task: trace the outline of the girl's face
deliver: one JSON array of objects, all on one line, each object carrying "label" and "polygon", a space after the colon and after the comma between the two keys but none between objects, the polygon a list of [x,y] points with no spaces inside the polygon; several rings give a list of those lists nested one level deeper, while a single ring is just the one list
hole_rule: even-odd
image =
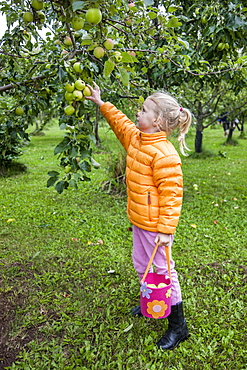
[{"label": "girl's face", "polygon": [[155,112],[156,105],[151,99],[147,98],[144,102],[140,112],[137,113],[136,127],[142,132],[147,133],[154,133],[159,131],[157,123],[157,115]]}]

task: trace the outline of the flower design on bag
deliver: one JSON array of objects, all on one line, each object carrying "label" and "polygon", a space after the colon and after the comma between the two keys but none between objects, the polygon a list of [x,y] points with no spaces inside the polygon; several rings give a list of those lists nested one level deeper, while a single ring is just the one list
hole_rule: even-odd
[{"label": "flower design on bag", "polygon": [[146,282],[142,282],[141,285],[140,290],[143,298],[146,297],[148,299],[150,299],[150,295],[152,292],[152,290],[147,287],[147,283]]},{"label": "flower design on bag", "polygon": [[166,298],[169,298],[171,295],[171,289],[168,289],[166,294]]},{"label": "flower design on bag", "polygon": [[147,304],[147,312],[154,318],[158,318],[164,316],[166,311],[168,307],[168,305],[163,301],[153,300],[155,301],[149,302]]}]

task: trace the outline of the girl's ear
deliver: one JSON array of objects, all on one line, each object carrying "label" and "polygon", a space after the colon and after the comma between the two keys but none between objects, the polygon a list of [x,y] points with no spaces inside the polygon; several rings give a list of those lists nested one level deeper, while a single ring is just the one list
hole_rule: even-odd
[{"label": "girl's ear", "polygon": [[161,125],[161,117],[158,117],[158,118],[154,120],[153,125],[153,126],[158,127]]}]

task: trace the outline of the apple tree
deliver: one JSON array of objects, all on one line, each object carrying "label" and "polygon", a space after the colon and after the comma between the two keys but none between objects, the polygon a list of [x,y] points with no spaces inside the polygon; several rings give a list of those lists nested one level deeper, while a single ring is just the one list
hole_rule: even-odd
[{"label": "apple tree", "polygon": [[[86,85],[96,81],[101,87],[104,99],[117,103],[121,97],[136,97],[136,104],[143,102],[143,97],[154,89],[167,88],[179,96],[182,86],[193,81],[211,81],[216,85],[220,78],[227,78],[227,73],[234,79],[236,70],[244,71],[246,41],[246,8],[236,1],[224,4],[228,7],[227,18],[222,2],[209,1],[205,5],[198,1],[169,1],[149,0],[129,2],[122,0],[100,0],[96,2],[71,0],[21,0],[17,1],[7,0],[1,2],[1,10],[7,17],[7,29],[1,41],[0,52],[1,84],[0,91],[4,102],[9,98],[12,104],[5,106],[0,125],[0,129],[4,126],[19,127],[16,136],[17,141],[26,135],[27,126],[32,125],[39,113],[49,116],[51,111],[58,116],[60,128],[65,130],[64,139],[55,147],[54,152],[60,159],[60,171],[49,171],[48,186],[55,186],[59,193],[70,186],[77,187],[78,182],[88,180],[91,169],[98,166],[92,156],[91,143],[94,139],[93,124],[95,116],[95,107],[84,98],[89,92]],[[3,162],[6,150],[0,147]],[[18,106],[20,110],[21,114],[15,113]],[[5,130],[5,135],[9,135],[10,130]],[[225,45],[219,47],[219,41]]]}]

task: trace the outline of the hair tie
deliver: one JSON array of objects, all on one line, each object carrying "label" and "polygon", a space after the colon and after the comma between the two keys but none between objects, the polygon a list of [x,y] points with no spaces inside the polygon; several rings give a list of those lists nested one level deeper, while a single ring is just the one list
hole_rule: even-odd
[{"label": "hair tie", "polygon": [[180,111],[183,111],[183,107],[180,107]]}]

